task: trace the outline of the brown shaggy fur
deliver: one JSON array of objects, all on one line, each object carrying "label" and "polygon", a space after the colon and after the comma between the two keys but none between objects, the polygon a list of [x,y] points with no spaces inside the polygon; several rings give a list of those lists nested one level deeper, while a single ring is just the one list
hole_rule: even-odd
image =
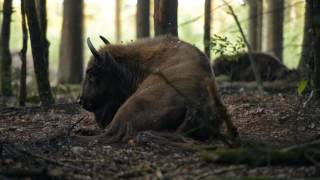
[{"label": "brown shaggy fur", "polygon": [[[213,66],[214,72],[216,76],[225,75],[229,77],[231,81],[253,81],[255,80],[248,53],[240,53],[242,54],[237,54],[233,56],[222,56],[215,59]],[[299,75],[297,71],[288,69],[279,59],[269,54],[258,52],[252,53],[253,58],[256,62],[261,77],[263,81],[287,80],[291,81],[293,80],[297,81],[299,79]]]},{"label": "brown shaggy fur", "polygon": [[[207,57],[199,50],[195,47],[172,36],[163,36],[158,38],[140,40],[127,45],[107,45],[99,50],[98,53],[104,57],[101,63],[93,56],[88,65],[85,79],[83,83],[81,97],[83,107],[91,112],[95,113],[97,122],[101,128],[106,127],[105,133],[97,137],[98,141],[111,142],[125,140],[135,135],[137,132],[149,130],[164,132],[176,132],[185,134],[198,139],[206,139],[220,136],[220,125],[225,120],[231,136],[236,136],[237,132],[230,119],[218,93],[216,88],[215,79]],[[103,56],[107,51],[122,68],[116,71],[110,64],[110,59]]]}]

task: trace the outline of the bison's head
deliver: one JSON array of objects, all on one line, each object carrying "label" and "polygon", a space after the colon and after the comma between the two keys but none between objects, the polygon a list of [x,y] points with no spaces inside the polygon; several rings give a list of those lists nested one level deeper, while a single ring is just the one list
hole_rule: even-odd
[{"label": "bison's head", "polygon": [[79,102],[82,107],[90,112],[94,112],[96,120],[100,128],[105,128],[107,124],[111,121],[114,115],[127,96],[128,92],[127,85],[127,80],[125,72],[125,67],[115,60],[113,56],[108,52],[104,50],[97,51],[93,46],[89,38],[87,40],[88,46],[93,55],[88,64],[84,81],[83,82]]},{"label": "bison's head", "polygon": [[232,67],[232,62],[230,60],[222,58],[221,56],[220,58],[216,59],[214,63],[213,68],[214,73],[216,76],[223,75],[230,75]]}]

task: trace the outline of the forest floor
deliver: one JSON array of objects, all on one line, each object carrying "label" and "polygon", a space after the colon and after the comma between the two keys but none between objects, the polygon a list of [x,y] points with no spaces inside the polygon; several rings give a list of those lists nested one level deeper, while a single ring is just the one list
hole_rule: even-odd
[{"label": "forest floor", "polygon": [[[249,177],[253,179],[274,179],[311,178],[320,177],[319,168],[319,162],[310,160],[313,163],[301,164],[275,164],[269,163],[262,165],[243,164],[235,162],[230,164],[221,164],[210,160],[206,153],[224,145],[219,142],[205,143],[191,141],[185,146],[175,146],[170,143],[162,144],[152,140],[143,144],[138,144],[132,141],[125,143],[105,145],[91,143],[86,146],[74,146],[66,141],[54,143],[34,143],[39,139],[55,133],[60,129],[71,130],[77,132],[84,128],[99,132],[91,114],[82,110],[76,104],[60,104],[49,108],[39,107],[13,108],[5,107],[0,108],[0,179],[20,178],[25,179],[117,179],[121,178],[146,179],[205,179],[209,178],[224,179],[240,179]],[[320,108],[309,101],[307,96],[299,97],[295,94],[295,89],[291,87],[286,89],[283,84],[278,88],[270,88],[268,93],[261,93],[253,89],[235,84],[231,85],[221,85],[221,93],[234,122],[238,129],[243,146],[248,148],[261,147],[272,149],[281,149],[312,141],[320,138]],[[76,122],[82,119],[80,123]]]}]

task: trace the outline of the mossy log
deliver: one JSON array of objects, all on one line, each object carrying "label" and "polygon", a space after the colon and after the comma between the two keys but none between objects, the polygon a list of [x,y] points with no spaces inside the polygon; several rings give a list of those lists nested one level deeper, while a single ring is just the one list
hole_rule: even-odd
[{"label": "mossy log", "polygon": [[314,149],[294,149],[288,150],[266,149],[248,149],[244,148],[230,149],[220,148],[212,152],[207,151],[201,153],[201,157],[208,162],[212,162],[220,164],[243,164],[255,166],[278,165],[313,165],[313,162],[320,162],[320,150]]}]

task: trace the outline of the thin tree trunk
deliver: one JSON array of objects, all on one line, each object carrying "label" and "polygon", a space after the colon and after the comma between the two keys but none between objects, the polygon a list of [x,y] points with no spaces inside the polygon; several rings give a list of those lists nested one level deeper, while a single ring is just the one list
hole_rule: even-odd
[{"label": "thin tree trunk", "polygon": [[20,83],[19,102],[20,106],[24,106],[26,101],[27,94],[26,85],[27,69],[26,59],[26,55],[28,46],[27,41],[28,43],[28,35],[26,22],[25,9],[24,1],[22,0],[21,1],[21,16],[22,22],[21,20],[22,29],[23,43],[22,48],[19,55],[20,55],[21,61],[21,66]]},{"label": "thin tree trunk", "polygon": [[1,70],[1,88],[2,94],[6,96],[10,96],[12,95],[11,72],[11,63],[12,65],[11,55],[9,47],[10,41],[10,26],[12,11],[12,0],[5,0],[3,4],[3,19],[1,32],[0,49]]},{"label": "thin tree trunk", "polygon": [[233,9],[231,5],[225,0],[222,1],[227,5],[227,6],[237,25],[240,33],[248,49],[248,53],[251,66],[252,69],[255,77],[256,83],[257,81],[257,86],[259,90],[259,91],[263,92],[264,91],[263,82],[261,77],[261,73],[260,73],[256,62],[252,55],[253,51],[251,46],[246,38],[242,28],[240,22]]},{"label": "thin tree trunk", "polygon": [[298,68],[301,75],[305,78],[309,76],[310,72],[310,68],[307,67],[310,65],[312,48],[312,41],[313,35],[311,29],[312,31],[312,15],[310,14],[311,12],[311,4],[307,2],[305,8],[304,29],[303,40],[303,44],[302,49],[301,56]]},{"label": "thin tree trunk", "polygon": [[283,31],[284,11],[284,0],[268,0],[269,10],[271,13],[268,19],[267,38],[267,50],[277,57],[282,61],[283,57]]},{"label": "thin tree trunk", "polygon": [[116,31],[115,29],[116,35],[116,42],[120,42],[121,40],[121,30],[122,32],[121,25],[121,13],[122,7],[121,9],[122,4],[122,0],[114,0],[116,1],[115,6],[116,4],[115,11],[115,19]]},{"label": "thin tree trunk", "polygon": [[150,35],[150,0],[138,0],[137,3],[136,26],[137,24],[137,38],[149,37]]},{"label": "thin tree trunk", "polygon": [[248,1],[249,5],[249,23],[248,36],[248,40],[254,51],[261,51],[262,49],[262,27],[263,21],[262,17],[263,8],[263,4],[262,0],[250,0]]},{"label": "thin tree trunk", "polygon": [[311,9],[312,13],[312,20],[313,44],[314,64],[313,81],[313,88],[315,95],[317,101],[320,102],[320,23],[319,19],[320,15],[320,1],[318,0],[307,0],[307,2],[311,3],[312,7]]},{"label": "thin tree trunk", "polygon": [[38,18],[39,22],[43,37],[44,41],[45,58],[45,62],[47,67],[48,70],[49,68],[49,48],[50,44],[47,38],[47,10],[46,3],[47,5],[47,0],[36,0],[36,6]]},{"label": "thin tree trunk", "polygon": [[211,10],[212,4],[212,0],[205,0],[205,14],[204,31],[204,50],[206,55],[210,58],[211,56],[210,37],[211,39],[211,25],[212,15]]},{"label": "thin tree trunk", "polygon": [[34,0],[24,0],[25,2],[25,10],[28,22],[29,31],[31,42],[32,52],[34,64],[34,68],[38,87],[38,90],[41,102],[44,105],[48,105],[54,103],[54,100],[51,91],[48,74],[48,70],[46,65],[45,62],[45,57],[44,44],[38,19],[37,18],[36,9]]},{"label": "thin tree trunk", "polygon": [[62,84],[66,83],[75,84],[80,84],[82,80],[83,76],[83,0],[64,0],[64,9],[62,33],[61,39],[60,52],[60,56],[58,74],[58,82]]},{"label": "thin tree trunk", "polygon": [[155,0],[154,3],[154,18],[155,34],[156,36],[164,34],[170,34],[176,36],[178,36],[178,30],[177,25],[178,21],[177,17],[178,9],[178,0]]}]

